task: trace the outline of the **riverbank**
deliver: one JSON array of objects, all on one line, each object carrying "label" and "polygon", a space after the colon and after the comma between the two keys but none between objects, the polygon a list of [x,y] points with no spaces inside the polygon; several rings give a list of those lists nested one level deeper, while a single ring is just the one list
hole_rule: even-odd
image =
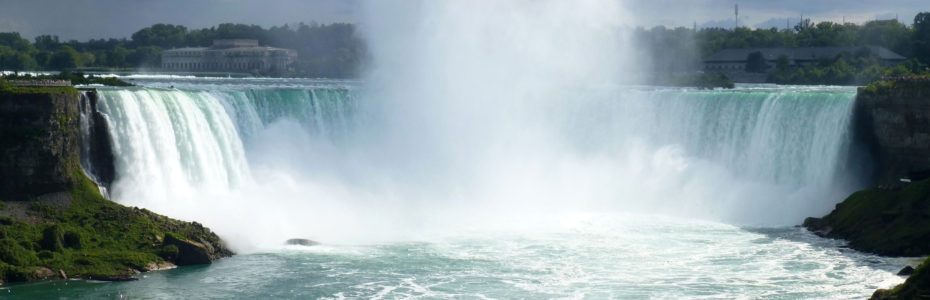
[{"label": "riverbank", "polygon": [[[877,187],[856,192],[837,205],[833,211],[821,218],[807,218],[802,225],[819,236],[847,240],[849,247],[861,251],[887,256],[930,256],[930,180],[928,176],[930,168],[930,96],[930,82],[922,78],[899,78],[893,80],[876,82],[858,90],[855,109],[855,141],[866,152],[865,161],[854,161],[850,163],[869,166],[868,180]],[[908,299],[930,295],[930,258],[921,264],[905,282],[889,290],[880,289],[873,295],[873,299]]]},{"label": "riverbank", "polygon": [[[821,218],[807,218],[802,226],[822,237],[848,240],[848,247],[861,251],[887,256],[924,256],[930,253],[930,191],[930,179],[910,184],[884,185],[873,189],[858,191],[836,206],[835,210]],[[911,299],[930,294],[930,258],[927,258],[905,282],[889,290],[878,289],[872,299]]]},{"label": "riverbank", "polygon": [[13,87],[0,90],[0,172],[4,179],[0,184],[0,282],[15,282],[62,278],[75,278],[105,280],[133,280],[138,273],[184,265],[204,264],[233,254],[213,232],[197,223],[174,220],[143,209],[122,206],[103,197],[96,183],[85,175],[80,163],[80,109],[81,93],[72,87]]}]

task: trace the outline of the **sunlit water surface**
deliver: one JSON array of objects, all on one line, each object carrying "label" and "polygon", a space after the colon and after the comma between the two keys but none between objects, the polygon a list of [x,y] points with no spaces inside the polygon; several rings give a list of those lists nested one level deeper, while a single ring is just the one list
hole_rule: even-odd
[{"label": "sunlit water surface", "polygon": [[252,299],[285,298],[552,298],[666,298],[670,299],[693,298],[718,299],[756,298],[781,299],[819,298],[843,299],[868,297],[876,288],[888,287],[904,280],[892,273],[910,260],[877,257],[842,248],[839,242],[821,239],[799,228],[741,228],[723,224],[648,216],[612,215],[572,215],[533,225],[531,229],[519,226],[491,232],[482,229],[445,236],[434,236],[424,240],[371,245],[324,245],[312,247],[290,246],[264,253],[240,255],[220,260],[209,266],[196,266],[143,274],[140,281],[112,283],[80,281],[55,281],[9,286],[2,289],[4,298],[19,299],[52,298],[122,298],[137,299],[160,298],[233,298]]}]

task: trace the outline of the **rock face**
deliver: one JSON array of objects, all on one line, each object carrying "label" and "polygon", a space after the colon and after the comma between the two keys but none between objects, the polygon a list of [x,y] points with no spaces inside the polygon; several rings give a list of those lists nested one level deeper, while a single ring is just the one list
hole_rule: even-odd
[{"label": "rock face", "polygon": [[[96,110],[96,92],[80,91],[69,87],[28,89],[18,91],[0,90],[0,199],[6,203],[0,207],[0,282],[28,281],[58,278],[77,278],[113,281],[134,280],[139,272],[169,268],[179,265],[200,264],[233,254],[212,231],[198,223],[176,220],[139,208],[126,207],[104,198],[97,184],[107,184],[114,178],[112,155],[106,118]],[[86,174],[96,177],[96,184]]]},{"label": "rock face", "polygon": [[176,246],[178,250],[176,258],[172,261],[178,266],[202,264],[210,264],[214,260],[232,255],[229,251],[222,247],[218,248],[213,245],[208,241],[204,240],[196,241],[189,240],[178,237],[172,234],[167,234],[164,239],[164,245],[171,245]]},{"label": "rock face", "polygon": [[23,200],[40,195],[69,189],[72,182],[72,170],[77,167],[72,163],[77,161],[77,153],[72,150],[77,148],[79,136],[78,111],[79,93],[43,94],[19,94],[5,93],[0,95],[0,179],[0,192],[0,200]]},{"label": "rock face", "polygon": [[903,177],[919,179],[930,177],[930,83],[898,81],[883,83],[886,87],[877,89],[872,87],[860,88],[856,98],[854,115],[855,129],[855,139],[868,149],[873,161],[872,182],[877,184],[895,181]]},{"label": "rock face", "polygon": [[97,107],[98,99],[98,94],[96,90],[91,89],[89,90],[81,90],[80,103],[80,122],[82,134],[80,136],[80,151],[82,166],[84,169],[96,183],[108,188],[115,177],[115,172],[114,159],[112,149],[112,143],[109,134],[109,126],[108,121],[104,115],[98,111]]},{"label": "rock face", "polygon": [[319,245],[319,243],[308,239],[298,238],[292,238],[294,239],[288,239],[284,244],[288,245],[312,246]]},{"label": "rock face", "polygon": [[910,277],[907,278],[905,282],[891,289],[879,289],[874,292],[870,299],[879,300],[902,299],[925,299],[930,298],[930,270],[928,270],[930,263],[930,258],[915,269]]},{"label": "rock face", "polygon": [[901,187],[887,187],[858,191],[836,206],[832,212],[821,218],[807,218],[802,225],[816,234],[825,237],[845,239],[849,242],[849,246],[857,250],[889,256],[918,256],[930,253],[930,178]]}]

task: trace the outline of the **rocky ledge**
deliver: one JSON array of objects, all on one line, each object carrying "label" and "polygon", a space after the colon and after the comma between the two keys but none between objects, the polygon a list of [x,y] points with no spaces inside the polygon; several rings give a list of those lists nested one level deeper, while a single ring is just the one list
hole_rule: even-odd
[{"label": "rocky ledge", "polygon": [[59,278],[77,278],[103,280],[134,280],[137,273],[194,264],[205,264],[233,254],[213,232],[198,223],[175,220],[144,209],[123,206],[104,198],[94,181],[88,178],[80,165],[79,154],[80,131],[79,92],[70,86],[52,88],[0,89],[0,176],[0,253],[0,282],[26,281]]},{"label": "rocky ledge", "polygon": [[[930,177],[930,81],[902,79],[889,81],[880,81],[859,89],[855,106],[855,136],[858,145],[864,146],[868,154],[867,159],[852,162],[873,167],[868,181],[878,187],[856,192],[837,205],[833,211],[821,218],[807,218],[802,225],[819,236],[847,240],[850,248],[886,256],[925,256],[930,254],[930,179],[924,179]],[[930,258],[914,270],[905,282],[891,289],[880,289],[873,294],[872,299],[901,299],[930,298]],[[905,275],[911,270],[903,270],[898,275]]]}]

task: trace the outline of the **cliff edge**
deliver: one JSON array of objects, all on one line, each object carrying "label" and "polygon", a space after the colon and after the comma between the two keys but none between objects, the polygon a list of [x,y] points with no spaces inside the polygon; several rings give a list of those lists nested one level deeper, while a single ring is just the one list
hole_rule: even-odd
[{"label": "cliff edge", "polygon": [[[870,159],[851,163],[871,166],[870,182],[878,187],[856,192],[837,205],[833,211],[821,218],[807,218],[802,225],[821,237],[846,239],[852,249],[888,256],[925,256],[930,254],[930,81],[926,78],[903,78],[895,80],[875,82],[858,90],[854,112],[854,135],[858,145],[865,146]],[[927,258],[905,282],[889,290],[881,289],[875,292],[871,299],[901,299],[930,298],[930,258]]]},{"label": "cliff edge", "polygon": [[901,79],[903,80],[880,81],[859,89],[856,97],[854,117],[856,138],[860,144],[865,146],[872,157],[871,182],[878,184],[894,182],[901,178],[921,179],[930,177],[930,82],[926,81]]},{"label": "cliff edge", "polygon": [[197,223],[174,220],[143,209],[122,206],[104,198],[95,182],[86,176],[80,162],[82,130],[81,93],[72,87],[46,87],[42,88],[0,88],[0,201],[0,282],[24,281],[67,277],[106,280],[133,280],[139,272],[170,268],[178,265],[203,264],[233,254],[213,232]]}]

